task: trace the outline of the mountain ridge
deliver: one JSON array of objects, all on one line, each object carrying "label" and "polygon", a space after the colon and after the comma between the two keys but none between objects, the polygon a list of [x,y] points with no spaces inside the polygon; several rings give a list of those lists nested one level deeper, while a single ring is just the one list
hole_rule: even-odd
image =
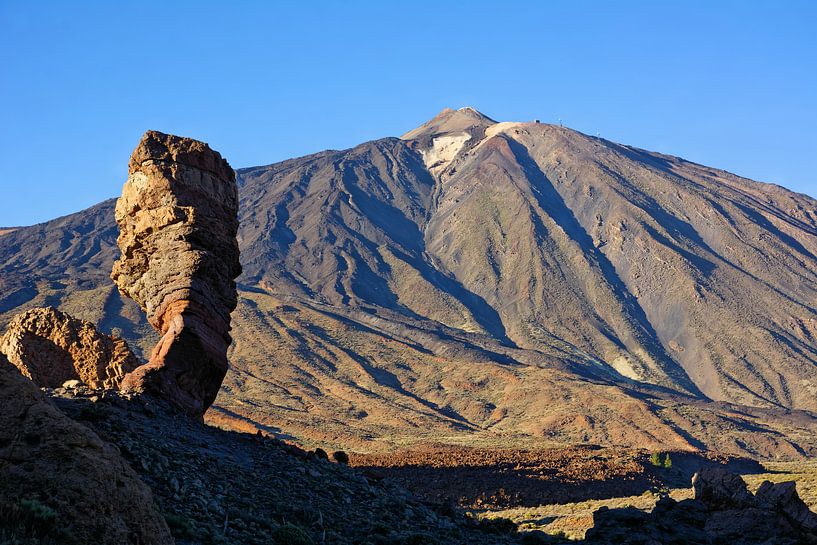
[{"label": "mountain ridge", "polygon": [[[740,452],[803,452],[811,448],[799,430],[811,429],[808,412],[790,422],[779,415],[792,410],[815,411],[817,386],[817,282],[817,200],[670,156],[644,151],[548,124],[497,122],[473,110],[446,110],[402,137],[375,140],[344,150],[330,150],[265,166],[239,169],[242,266],[231,369],[212,418],[241,420],[309,440],[371,448],[448,436],[452,441],[492,441],[491,434],[511,434],[515,441],[667,443],[683,448],[713,447]],[[116,328],[140,351],[155,340],[130,304],[121,301],[105,276],[116,254],[111,200],[80,213],[12,232],[0,238],[0,324],[22,307],[50,303],[108,329]],[[628,420],[604,407],[636,412]],[[91,313],[89,300],[100,301],[103,312]],[[762,438],[750,438],[750,427],[760,425]]]}]

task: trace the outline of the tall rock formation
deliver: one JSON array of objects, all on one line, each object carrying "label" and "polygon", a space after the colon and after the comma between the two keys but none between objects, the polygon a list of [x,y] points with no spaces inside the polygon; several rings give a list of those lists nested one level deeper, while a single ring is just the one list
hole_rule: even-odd
[{"label": "tall rock formation", "polygon": [[25,378],[0,353],[0,510],[8,518],[11,510],[23,508],[53,515],[35,528],[2,527],[17,538],[33,537],[25,533],[32,530],[45,543],[92,543],[102,545],[171,545],[173,541],[164,519],[155,507],[151,492],[122,457],[116,447],[102,440],[87,427],[72,420],[56,408],[34,384]]},{"label": "tall rock formation", "polygon": [[202,415],[215,399],[228,367],[226,352],[230,342],[230,314],[238,302],[234,278],[240,274],[239,251],[236,238],[238,201],[234,172],[226,160],[202,142],[148,130],[131,156],[128,179],[116,205],[115,218],[120,230],[118,242],[122,255],[114,265],[111,277],[122,294],[135,300],[146,313],[150,324],[163,335],[152,352],[149,362],[124,378],[123,390],[158,393],[191,414]]},{"label": "tall rock formation", "polygon": [[99,332],[92,323],[75,318],[50,307],[29,309],[15,317],[10,323],[5,334],[0,339],[0,353],[5,354],[10,362],[16,366],[23,375],[42,387],[56,388],[68,380],[77,379],[93,388],[118,389],[124,375],[138,367],[138,361],[123,339],[114,338]]}]

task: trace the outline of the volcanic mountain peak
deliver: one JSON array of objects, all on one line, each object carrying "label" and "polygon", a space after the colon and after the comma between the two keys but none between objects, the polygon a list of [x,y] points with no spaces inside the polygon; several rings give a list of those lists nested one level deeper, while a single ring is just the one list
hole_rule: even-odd
[{"label": "volcanic mountain peak", "polygon": [[464,107],[457,110],[446,108],[429,121],[401,136],[402,140],[421,140],[425,138],[454,133],[478,131],[482,130],[497,122],[471,107]]},{"label": "volcanic mountain peak", "polygon": [[[581,156],[588,159],[598,149],[598,140],[568,128],[541,123],[537,120],[528,122],[510,121],[498,122],[475,109],[471,107],[464,107],[457,110],[446,108],[433,118],[415,129],[404,134],[401,138],[420,154],[427,169],[434,177],[442,181],[456,171],[456,166],[445,173],[449,166],[461,163],[465,159],[465,155],[475,155],[479,149],[497,137],[518,141],[518,145],[525,146],[524,139],[532,139],[564,153]],[[504,150],[504,154],[514,162],[509,146],[515,145],[510,143],[493,142],[489,149]]]},{"label": "volcanic mountain peak", "polygon": [[464,107],[457,110],[446,108],[433,118],[419,127],[404,134],[400,139],[414,142],[415,149],[421,154],[424,163],[431,174],[438,178],[462,150],[471,148],[477,145],[484,139],[487,129],[497,122],[471,107]]},{"label": "volcanic mountain peak", "polygon": [[[563,441],[717,447],[731,451],[778,452],[813,447],[770,438],[789,434],[771,410],[817,410],[817,309],[817,200],[674,158],[599,139],[560,126],[533,122],[497,122],[470,108],[445,110],[401,139],[389,138],[264,166],[239,170],[241,276],[231,359],[234,363],[215,409],[305,438],[328,434],[372,448],[370,437],[461,435],[509,433]],[[112,201],[80,213],[0,236],[0,323],[7,322],[18,307],[53,305],[109,329],[115,326],[137,351],[150,347],[149,328],[133,304],[121,300],[105,274],[117,255]],[[751,425],[723,434],[729,418],[712,400],[754,406]],[[104,300],[103,312],[88,314],[89,300]],[[751,426],[767,426],[769,434],[754,433]],[[817,422],[804,415],[804,429]]]}]

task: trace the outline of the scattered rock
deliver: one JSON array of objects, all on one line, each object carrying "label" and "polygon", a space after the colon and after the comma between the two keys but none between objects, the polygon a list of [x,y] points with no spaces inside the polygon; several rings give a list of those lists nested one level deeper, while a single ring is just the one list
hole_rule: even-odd
[{"label": "scattered rock", "polygon": [[89,322],[74,318],[51,307],[30,309],[18,315],[10,322],[6,332],[0,340],[0,350],[20,371],[25,376],[41,387],[56,388],[62,386],[68,388],[84,383],[92,388],[117,389],[126,373],[133,371],[139,363],[124,340],[101,333]]},{"label": "scattered rock", "polygon": [[809,511],[797,494],[794,483],[763,483],[755,496],[750,493],[740,477],[721,468],[704,468],[693,477],[694,498],[677,502],[668,497],[661,498],[651,513],[632,508],[614,509],[601,508],[593,514],[593,527],[586,532],[587,544],[649,544],[656,543],[665,544],[706,545],[715,543],[732,544],[796,545],[817,543],[817,515]]},{"label": "scattered rock", "polygon": [[102,440],[88,428],[70,419],[56,408],[35,385],[21,374],[0,354],[0,504],[0,518],[6,513],[4,506],[13,505],[24,506],[42,513],[53,512],[53,527],[38,537],[54,539],[48,543],[116,545],[168,545],[174,543],[165,522],[157,511],[150,491],[112,445]]},{"label": "scattered rock", "polygon": [[131,156],[128,179],[116,204],[115,217],[120,229],[118,242],[122,255],[114,265],[111,277],[122,294],[135,300],[147,314],[148,321],[163,335],[147,362],[125,378],[123,389],[136,392],[150,391],[166,398],[190,414],[202,415],[214,400],[228,368],[226,353],[230,342],[230,314],[237,302],[235,279],[241,271],[236,233],[238,228],[237,211],[238,204],[235,174],[227,162],[203,142],[148,130]]},{"label": "scattered rock", "polygon": [[431,506],[419,501],[389,478],[372,484],[358,470],[340,464],[316,463],[316,457],[304,458],[302,450],[271,437],[259,442],[255,433],[239,433],[209,426],[198,419],[187,418],[165,400],[149,398],[155,411],[149,416],[141,410],[139,401],[123,404],[115,402],[120,393],[112,393],[95,404],[73,390],[52,391],[54,401],[61,410],[90,427],[104,440],[118,446],[151,490],[178,544],[267,545],[274,543],[295,543],[290,538],[306,543],[342,545],[378,545],[433,543],[452,545],[510,545],[518,542],[514,525],[479,523],[456,512],[435,513]]}]

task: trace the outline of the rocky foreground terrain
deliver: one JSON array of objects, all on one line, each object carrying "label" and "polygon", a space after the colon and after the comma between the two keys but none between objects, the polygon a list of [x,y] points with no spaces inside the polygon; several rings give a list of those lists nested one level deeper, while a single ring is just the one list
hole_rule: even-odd
[{"label": "rocky foreground terrain", "polygon": [[465,519],[462,515],[427,505],[376,471],[353,471],[324,455],[318,455],[264,436],[226,431],[201,424],[161,402],[125,400],[115,395],[80,388],[52,391],[57,405],[68,415],[92,429],[104,440],[114,444],[153,492],[157,511],[163,515],[177,544],[231,543],[267,545],[271,543],[501,543],[514,541],[507,527]]},{"label": "rocky foreground terrain", "polygon": [[[755,498],[732,473],[702,473],[697,482],[713,483],[679,502],[663,497],[660,491],[686,479],[691,468],[715,467],[718,461],[686,460],[676,452],[678,471],[672,474],[649,465],[646,453],[582,448],[506,454],[464,450],[441,457],[372,460],[352,457],[353,468],[337,461],[341,454],[307,451],[268,436],[223,430],[200,423],[162,400],[133,397],[77,385],[40,392],[5,362],[0,368],[0,398],[7,416],[11,399],[18,408],[29,402],[20,392],[30,390],[36,409],[26,411],[32,419],[48,418],[47,428],[5,421],[0,434],[0,544],[169,543],[186,544],[429,544],[576,543],[537,530],[521,529],[508,519],[463,515],[457,493],[479,486],[484,491],[473,505],[482,509],[513,505],[535,505],[542,501],[574,502],[643,492],[653,499],[643,508],[616,508],[594,514],[582,544],[633,543],[816,543],[814,516],[798,499],[792,483],[769,488]],[[516,466],[517,478],[497,478],[497,466]],[[396,467],[408,468],[416,495],[407,489]],[[728,465],[737,470],[752,470],[748,462],[733,461]],[[22,430],[23,436],[8,436],[10,430]],[[12,387],[7,381],[9,373],[17,374]]]}]

